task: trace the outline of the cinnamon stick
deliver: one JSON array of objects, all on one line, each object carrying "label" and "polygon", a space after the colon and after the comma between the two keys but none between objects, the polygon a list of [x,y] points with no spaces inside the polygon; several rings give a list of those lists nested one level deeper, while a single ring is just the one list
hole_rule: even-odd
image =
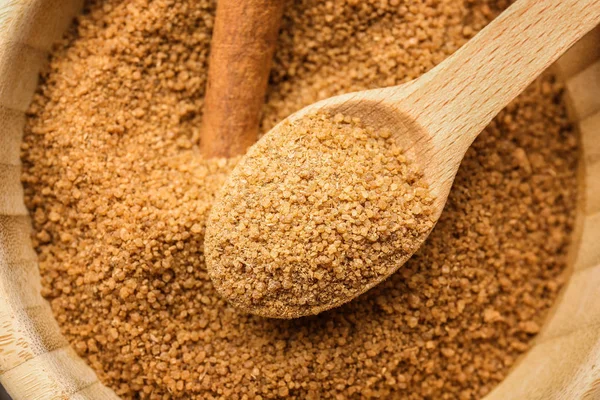
[{"label": "cinnamon stick", "polygon": [[211,46],[211,51],[208,77],[200,139],[200,148],[205,157],[230,157],[244,153],[257,139],[260,114],[263,104],[283,9],[283,0],[218,0],[216,17]]}]

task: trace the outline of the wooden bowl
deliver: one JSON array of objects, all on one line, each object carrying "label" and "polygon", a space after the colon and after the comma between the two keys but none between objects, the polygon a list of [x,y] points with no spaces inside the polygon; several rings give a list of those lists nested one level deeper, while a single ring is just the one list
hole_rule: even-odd
[{"label": "wooden bowl", "polygon": [[[35,254],[30,241],[30,220],[23,201],[23,191],[20,181],[20,165],[19,150],[25,119],[24,115],[36,87],[38,73],[53,42],[58,39],[81,8],[83,0],[0,0],[0,338],[0,381],[15,400],[56,399],[118,399],[114,392],[101,384],[94,373],[77,355],[62,335],[47,303],[40,295],[40,278]],[[554,66],[567,83],[570,113],[580,129],[582,143],[580,204],[570,259],[572,275],[543,330],[536,338],[534,346],[486,400],[529,399],[600,399],[600,95],[600,29],[595,29]]]}]

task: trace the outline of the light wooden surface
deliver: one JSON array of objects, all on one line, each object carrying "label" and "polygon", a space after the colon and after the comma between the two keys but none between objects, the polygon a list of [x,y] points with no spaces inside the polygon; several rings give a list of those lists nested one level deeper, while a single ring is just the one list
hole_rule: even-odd
[{"label": "light wooden surface", "polygon": [[[95,375],[72,351],[60,334],[47,304],[39,294],[40,279],[35,255],[29,239],[30,223],[23,206],[21,190],[18,183],[19,149],[24,119],[23,112],[30,100],[37,81],[36,73],[53,40],[57,39],[81,6],[81,0],[40,0],[18,1],[0,0],[0,316],[0,380],[15,400],[60,399],[94,400],[118,398],[114,393],[97,382]],[[553,313],[535,344],[507,378],[485,400],[553,400],[600,399],[600,214],[600,109],[597,102],[599,93],[593,89],[600,85],[600,30],[596,29],[559,61],[558,68],[566,81],[571,100],[571,112],[581,132],[583,145],[581,206],[579,212],[579,224],[573,245],[573,275]]]},{"label": "light wooden surface", "polygon": [[[254,159],[261,154],[277,154],[278,149],[269,148],[269,137],[287,134],[289,121],[296,121],[309,114],[320,111],[360,118],[366,125],[378,130],[389,130],[410,159],[421,168],[434,198],[432,219],[436,221],[440,217],[464,155],[474,140],[499,112],[523,91],[536,78],[587,33],[600,24],[600,0],[518,0],[450,57],[416,80],[403,85],[344,94],[320,101],[297,112],[276,126],[248,150],[231,174],[231,179],[236,179],[247,166],[245,161]],[[359,296],[379,284],[396,271],[413,254],[409,254],[376,279],[371,279],[350,295],[316,304],[309,308],[287,302],[282,308],[286,310],[276,314],[268,302],[257,305],[246,304],[244,310],[261,316],[279,318],[293,318],[316,314],[339,306]],[[599,87],[588,87],[595,92],[587,92],[571,100],[583,118],[600,105]],[[587,75],[599,72],[594,63],[570,81],[569,85],[583,86]],[[210,271],[219,264],[211,257],[207,257],[207,266]],[[210,234],[213,228],[209,217],[206,243],[210,243]],[[218,201],[226,201],[234,198],[223,196]],[[221,229],[216,221],[214,231]],[[240,304],[233,299],[229,299],[240,308]],[[424,234],[419,240],[423,243],[426,238]]]}]

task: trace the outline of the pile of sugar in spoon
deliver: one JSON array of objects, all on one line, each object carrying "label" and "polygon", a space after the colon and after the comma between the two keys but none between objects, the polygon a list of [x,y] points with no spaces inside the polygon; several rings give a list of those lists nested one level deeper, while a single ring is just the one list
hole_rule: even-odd
[{"label": "pile of sugar in spoon", "polygon": [[238,308],[264,316],[284,318],[321,312],[323,305],[341,304],[388,276],[390,269],[402,264],[417,248],[432,226],[433,199],[417,167],[408,160],[394,135],[389,130],[377,131],[363,125],[359,119],[338,115],[316,114],[279,127],[284,133],[267,136],[247,154],[242,168],[237,168],[222,191],[225,197],[217,203],[211,215],[205,243],[209,273],[219,291]]}]

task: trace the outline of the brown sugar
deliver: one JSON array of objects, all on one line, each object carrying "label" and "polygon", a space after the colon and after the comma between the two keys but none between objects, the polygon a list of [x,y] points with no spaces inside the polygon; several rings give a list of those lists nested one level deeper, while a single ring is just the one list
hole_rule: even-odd
[{"label": "brown sugar", "polygon": [[205,243],[206,260],[209,274],[219,292],[237,308],[263,316],[279,318],[291,318],[313,314],[343,304],[383,280],[417,250],[433,226],[433,199],[418,167],[406,157],[397,137],[400,133],[387,131],[375,131],[355,119],[338,114],[334,116],[319,113],[280,125],[275,133],[266,136],[248,152],[242,164],[233,171],[209,217]]},{"label": "brown sugar", "polygon": [[[412,399],[480,399],[501,381],[540,328],[562,285],[576,198],[577,138],[567,119],[559,84],[548,74],[539,79],[492,122],[465,157],[445,210],[424,246],[395,275],[353,302],[317,316],[288,321],[262,318],[239,312],[219,296],[207,273],[203,249],[205,223],[213,198],[236,161],[203,161],[196,151],[215,2],[207,0],[96,0],[88,4],[85,12],[55,50],[29,112],[23,148],[23,181],[35,231],[34,244],[39,255],[44,292],[67,339],[105,383],[126,399],[340,399],[351,398]],[[263,131],[302,106],[335,94],[405,82],[439,63],[490,21],[509,2],[480,0],[401,1],[303,0],[287,4],[263,120]]]}]

